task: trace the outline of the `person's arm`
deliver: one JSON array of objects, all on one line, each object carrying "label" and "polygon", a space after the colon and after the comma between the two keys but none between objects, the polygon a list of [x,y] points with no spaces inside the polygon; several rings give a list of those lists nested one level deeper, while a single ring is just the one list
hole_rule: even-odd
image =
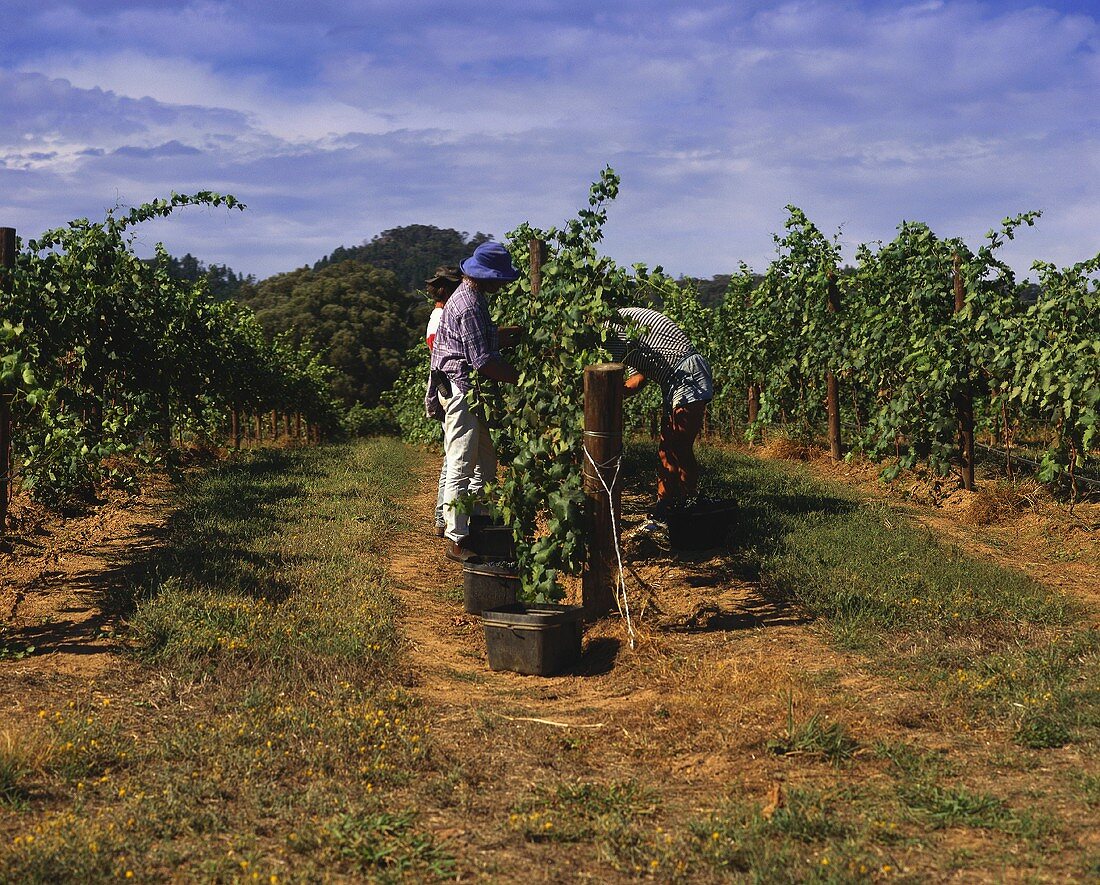
[{"label": "person's arm", "polygon": [[636,372],[624,380],[624,395],[627,397],[633,396],[639,392],[646,382],[646,377],[640,373]]},{"label": "person's arm", "polygon": [[516,383],[518,380],[518,373],[515,368],[499,356],[491,358],[477,369],[478,373],[490,379],[507,383]]}]

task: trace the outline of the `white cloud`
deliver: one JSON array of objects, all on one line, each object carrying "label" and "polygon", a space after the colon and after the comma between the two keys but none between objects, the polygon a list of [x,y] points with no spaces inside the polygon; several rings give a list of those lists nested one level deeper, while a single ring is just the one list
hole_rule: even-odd
[{"label": "white cloud", "polygon": [[606,243],[622,261],[661,262],[674,272],[714,273],[730,269],[741,256],[760,267],[771,255],[771,232],[782,225],[785,203],[801,204],[825,231],[845,224],[845,240],[889,238],[901,218],[925,219],[944,234],[979,237],[1005,215],[1038,206],[1048,214],[1011,248],[1022,268],[1036,255],[1084,256],[1096,246],[1092,233],[1076,226],[1099,204],[1100,32],[1095,18],[1044,8],[952,1],[914,4],[742,3],[531,4],[514,14],[436,3],[233,3],[134,4],[119,8],[75,2],[27,8],[22,39],[0,34],[0,115],[12,123],[0,132],[0,211],[25,213],[32,193],[52,210],[51,225],[119,194],[128,201],[200,186],[235,192],[254,209],[209,239],[196,221],[162,226],[200,239],[182,250],[261,273],[285,269],[395,224],[420,222],[502,234],[525,217],[545,226],[559,221],[583,203],[588,181],[609,161],[625,178]]}]

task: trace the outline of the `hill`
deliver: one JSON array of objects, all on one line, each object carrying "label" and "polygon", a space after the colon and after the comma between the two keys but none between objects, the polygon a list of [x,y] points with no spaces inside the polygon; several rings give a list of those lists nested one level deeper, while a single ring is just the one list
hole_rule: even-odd
[{"label": "hill", "polygon": [[492,235],[479,232],[473,235],[452,229],[443,229],[430,225],[410,225],[386,230],[360,245],[351,247],[339,247],[313,265],[314,270],[349,260],[354,260],[392,271],[405,289],[409,291],[421,289],[426,278],[441,264],[457,264],[469,256],[477,245],[491,239]]},{"label": "hill", "polygon": [[392,271],[378,268],[356,260],[346,260],[312,269],[307,267],[270,277],[253,286],[241,286],[237,299],[254,310],[268,335],[289,334],[294,343],[309,342],[335,372],[333,391],[348,403],[361,402],[372,406],[397,376],[405,351],[419,339],[429,307],[417,294],[402,285]]}]

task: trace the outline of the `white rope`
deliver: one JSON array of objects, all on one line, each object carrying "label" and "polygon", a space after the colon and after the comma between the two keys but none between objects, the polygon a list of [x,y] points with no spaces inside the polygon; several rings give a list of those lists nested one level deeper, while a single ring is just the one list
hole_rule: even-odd
[{"label": "white rope", "polygon": [[[635,632],[633,628],[627,594],[619,540],[619,519],[615,509],[612,491],[617,482],[622,462],[622,454],[602,465],[596,464],[586,445],[582,445],[585,454],[592,466],[608,498],[616,557],[618,565],[618,580],[615,592],[616,604],[627,625],[630,648],[635,649]],[[615,469],[609,484],[605,481],[602,470],[610,469],[613,464]]]}]

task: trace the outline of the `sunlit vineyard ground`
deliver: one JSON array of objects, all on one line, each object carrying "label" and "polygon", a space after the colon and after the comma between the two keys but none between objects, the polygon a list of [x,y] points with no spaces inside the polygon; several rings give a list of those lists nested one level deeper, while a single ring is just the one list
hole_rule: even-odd
[{"label": "sunlit vineyard ground", "polygon": [[[121,618],[121,640],[94,679],[50,673],[35,658],[0,661],[0,881],[308,881],[464,879],[758,881],[1084,880],[1100,874],[1100,651],[1094,610],[1014,572],[968,557],[890,504],[814,477],[808,469],[713,447],[703,457],[713,491],[740,501],[741,517],[725,551],[681,559],[628,537],[640,642],[631,651],[616,620],[592,628],[586,660],[576,673],[544,680],[488,671],[477,620],[462,615],[458,573],[429,531],[436,456],[386,439],[338,446],[245,453],[190,479],[177,491],[167,539],[130,573],[143,576],[95,603]],[[651,479],[652,447],[640,442],[628,450],[628,488],[641,491]],[[627,534],[640,515],[628,494]]]}]

